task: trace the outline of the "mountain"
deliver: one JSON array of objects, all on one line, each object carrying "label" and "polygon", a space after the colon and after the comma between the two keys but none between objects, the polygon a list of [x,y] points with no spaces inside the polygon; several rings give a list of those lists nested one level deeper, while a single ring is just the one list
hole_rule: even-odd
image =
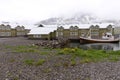
[{"label": "mountain", "polygon": [[47,19],[45,20],[43,20],[35,24],[38,25],[42,24],[45,25],[63,25],[78,24],[87,24],[98,23],[102,24],[100,23],[112,23],[116,24],[120,23],[120,20],[110,19],[106,19],[100,18],[94,15],[95,14],[83,13],[79,13],[69,16],[56,17]]},{"label": "mountain", "polygon": [[97,17],[91,14],[77,14],[67,17],[66,16],[60,17],[48,18],[50,19],[43,20],[37,23],[39,26],[39,24],[50,25],[59,25],[72,24],[87,24],[95,22],[100,22],[101,20]]}]

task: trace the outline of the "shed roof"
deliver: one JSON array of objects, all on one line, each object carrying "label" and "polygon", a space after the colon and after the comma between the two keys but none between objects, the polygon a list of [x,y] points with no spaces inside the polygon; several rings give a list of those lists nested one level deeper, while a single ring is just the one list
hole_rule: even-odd
[{"label": "shed roof", "polygon": [[36,27],[31,29],[30,33],[27,34],[50,34],[48,33],[52,32],[58,28],[54,26],[56,25],[53,26],[49,26],[41,27]]}]

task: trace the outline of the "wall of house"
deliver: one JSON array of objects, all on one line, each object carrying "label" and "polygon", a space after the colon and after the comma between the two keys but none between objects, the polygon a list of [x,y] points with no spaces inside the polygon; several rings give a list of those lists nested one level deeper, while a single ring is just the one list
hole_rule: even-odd
[{"label": "wall of house", "polygon": [[93,38],[101,38],[103,35],[103,33],[109,32],[114,34],[114,30],[111,25],[106,26],[106,28],[101,28],[97,25],[93,26],[93,25],[89,27],[91,28],[85,29],[80,29],[76,26],[70,26],[70,28],[68,29],[64,29],[64,27],[60,26],[62,27],[58,27],[58,29],[56,31],[56,38],[65,38],[76,39],[80,37],[80,36],[87,37],[91,36]]},{"label": "wall of house", "polygon": [[16,33],[17,32],[16,29],[11,29],[11,35],[12,37],[16,37],[17,36]]},{"label": "wall of house", "polygon": [[47,34],[31,34],[27,36],[29,37],[27,38],[32,39],[49,39],[49,35]]},{"label": "wall of house", "polygon": [[64,35],[62,36],[65,38],[69,38],[70,34],[70,33],[69,29],[65,29],[63,32]]},{"label": "wall of house", "polygon": [[120,34],[120,27],[115,27],[114,30],[114,34]]},{"label": "wall of house", "polygon": [[12,26],[8,25],[1,24],[0,27],[0,37],[10,37],[23,36],[27,35],[27,32],[28,34],[30,30],[28,29],[26,29],[22,26],[17,26],[16,28],[12,28],[10,27]]},{"label": "wall of house", "polygon": [[120,34],[120,27],[115,27],[114,30],[114,34],[116,38],[118,38]]},{"label": "wall of house", "polygon": [[26,34],[26,32],[24,26],[18,26],[15,28],[17,32],[16,31],[16,36],[25,36]]},{"label": "wall of house", "polygon": [[11,27],[12,26],[8,25],[1,24],[0,27],[0,37],[7,37],[11,36]]},{"label": "wall of house", "polygon": [[[62,26],[58,27],[57,30],[54,31],[49,33],[50,34],[41,34],[37,35],[39,34],[35,35],[35,34],[28,35],[30,39],[31,38],[46,39],[52,39],[50,40],[54,39],[58,39],[62,38],[67,39],[79,39],[80,36],[87,37],[91,36],[93,38],[102,38],[103,34],[104,33],[109,32],[115,34],[113,33],[117,33],[117,31],[115,31],[116,29],[114,31],[114,27],[113,29],[111,25],[106,26],[106,28],[100,28],[100,26],[96,25],[93,26],[92,24],[89,28],[79,29],[79,27],[77,26],[71,26],[68,28],[67,29]],[[120,34],[120,30],[118,31]]]},{"label": "wall of house", "polygon": [[82,37],[86,37],[88,35],[89,37],[88,31],[89,33],[89,29],[79,29],[79,37],[82,36]]}]

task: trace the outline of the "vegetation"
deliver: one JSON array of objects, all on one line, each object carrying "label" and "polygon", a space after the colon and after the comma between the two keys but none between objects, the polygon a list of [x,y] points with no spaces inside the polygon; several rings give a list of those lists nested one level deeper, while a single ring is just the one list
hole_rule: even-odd
[{"label": "vegetation", "polygon": [[24,60],[24,63],[28,65],[33,65],[37,66],[41,65],[46,61],[44,59],[40,59],[37,61],[36,61],[32,59],[26,59],[28,60]]},{"label": "vegetation", "polygon": [[[120,57],[120,51],[109,51],[109,52],[102,50],[96,50],[92,49],[88,50],[84,50],[76,48],[73,49],[69,48],[65,48],[58,52],[59,55],[72,55],[74,57],[79,57],[81,59],[80,62],[83,63],[95,62],[100,61],[106,60],[113,61],[118,61]],[[75,64],[75,61],[73,61],[71,62]]]},{"label": "vegetation", "polygon": [[51,68],[47,68],[43,70],[44,73],[48,73],[52,71],[52,69]]},{"label": "vegetation", "polygon": [[48,52],[43,51],[39,53],[42,55],[46,55],[50,53]]},{"label": "vegetation", "polygon": [[[54,56],[53,55],[55,56],[60,55],[70,55],[72,56],[70,60],[69,58],[69,63],[66,63],[66,62],[62,65],[66,66],[70,65],[72,66],[76,65],[76,60],[74,59],[78,58],[80,59],[80,63],[88,63],[92,62],[105,61],[105,60],[110,61],[115,61],[113,62],[118,61],[119,61],[120,57],[120,51],[113,51],[97,50],[92,49],[86,50],[85,50],[77,48],[70,48],[56,49],[52,49],[44,48],[36,46],[17,46],[13,47],[12,45],[12,47],[8,46],[6,46],[6,48],[10,48],[13,49],[14,52],[21,53],[38,53],[42,55],[50,55]],[[24,64],[33,65],[41,65],[46,61],[42,59],[41,59],[36,62],[33,60],[27,60],[23,61],[26,63]],[[12,60],[9,62],[13,62],[16,60]],[[58,54],[56,55],[54,54]]]},{"label": "vegetation", "polygon": [[71,64],[71,66],[75,66],[76,65],[76,61],[75,60],[71,60],[70,66]]},{"label": "vegetation", "polygon": [[24,60],[24,63],[28,65],[33,65],[35,61],[32,59],[27,59],[29,60]]},{"label": "vegetation", "polygon": [[6,46],[6,49],[12,49],[14,51],[12,52],[21,53],[38,53],[42,55],[46,55],[50,53],[52,50],[53,49],[46,48],[35,46],[27,46],[21,45],[23,46]]},{"label": "vegetation", "polygon": [[14,60],[13,58],[8,61],[12,63],[15,62],[15,58]]},{"label": "vegetation", "polygon": [[44,59],[40,59],[36,62],[35,63],[36,66],[42,65],[45,61]]},{"label": "vegetation", "polygon": [[39,46],[16,46],[14,47],[13,47],[15,52],[23,52],[30,53],[28,52],[34,53],[38,53],[39,52],[38,47]]}]

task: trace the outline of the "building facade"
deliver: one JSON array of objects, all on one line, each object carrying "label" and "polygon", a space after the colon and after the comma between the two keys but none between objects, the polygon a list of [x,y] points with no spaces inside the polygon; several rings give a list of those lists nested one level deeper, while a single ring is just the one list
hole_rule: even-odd
[{"label": "building facade", "polygon": [[27,28],[26,30],[24,26],[17,26],[16,28],[15,26],[16,32],[16,36],[26,36],[27,34],[28,32],[29,34],[29,30]]},{"label": "building facade", "polygon": [[102,38],[103,34],[104,33],[108,32],[114,34],[114,30],[115,32],[113,25],[107,24],[103,25],[103,24],[98,25],[100,24],[88,25],[88,24],[86,25],[73,25],[75,26],[71,25],[73,26],[70,25],[56,26],[56,28],[51,26],[52,27],[44,27],[46,26],[42,27],[37,28],[39,27],[35,28],[37,29],[31,30],[32,31],[28,34],[28,38],[35,39],[33,38],[42,39],[58,39],[62,38],[67,39],[79,39],[80,36],[87,37],[95,38],[99,39],[97,38]]},{"label": "building facade", "polygon": [[107,27],[105,28],[100,28],[100,26],[98,25],[92,25],[88,28],[84,29],[85,28],[82,29],[77,26],[71,26],[67,29],[66,29],[62,26],[58,27],[58,29],[56,31],[56,38],[60,38],[75,39],[79,39],[80,36],[87,37],[91,36],[89,37],[93,38],[98,38],[96,39],[101,38],[102,38],[103,34],[104,33],[108,32],[114,34],[114,27],[113,29],[112,25],[105,26]]},{"label": "building facade", "polygon": [[22,26],[18,26],[14,28],[13,27],[12,29],[10,25],[6,25],[2,24],[0,26],[0,37],[13,37],[22,36],[26,36],[27,34],[30,30],[28,29],[26,29]]},{"label": "building facade", "polygon": [[120,37],[120,26],[119,28],[118,26],[114,28],[114,31],[115,37]]},{"label": "building facade", "polygon": [[1,24],[0,27],[0,37],[2,37],[6,36],[7,37],[11,36],[11,27],[12,26],[8,25]]}]

